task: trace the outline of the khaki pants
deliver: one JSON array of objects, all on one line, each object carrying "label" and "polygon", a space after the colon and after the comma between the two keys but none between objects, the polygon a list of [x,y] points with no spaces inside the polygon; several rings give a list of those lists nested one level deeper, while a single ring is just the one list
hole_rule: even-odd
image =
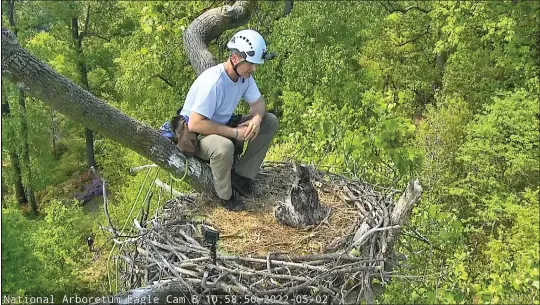
[{"label": "khaki pants", "polygon": [[[231,179],[231,170],[233,165],[234,151],[234,143],[229,139],[219,135],[213,134],[202,137],[199,142],[199,151],[196,155],[201,159],[210,161],[210,166],[212,170],[215,190],[220,198],[229,200],[232,194]],[[272,140],[276,133],[278,128],[278,121],[276,116],[271,113],[266,113],[261,123],[260,131],[255,140],[248,142],[247,148],[234,168],[236,173],[245,177],[254,179],[266,155]],[[245,122],[249,116],[243,116],[240,122]]]}]

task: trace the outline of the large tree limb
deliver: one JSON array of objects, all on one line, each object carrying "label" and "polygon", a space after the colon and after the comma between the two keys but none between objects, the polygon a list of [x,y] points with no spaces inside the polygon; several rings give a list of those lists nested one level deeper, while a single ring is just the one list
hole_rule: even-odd
[{"label": "large tree limb", "polygon": [[[34,97],[39,99],[53,108],[89,128],[135,151],[176,176],[182,177],[186,168],[186,158],[169,139],[163,137],[155,130],[115,109],[60,74],[36,58],[19,45],[14,34],[6,28],[2,28],[2,41],[1,45],[2,57],[2,75]],[[196,158],[187,158],[187,180],[198,191],[214,192],[211,170],[207,164]]]},{"label": "large tree limb", "polygon": [[[188,158],[169,140],[163,137],[156,131],[142,123],[127,116],[118,110],[108,105],[89,92],[58,73],[32,55],[18,44],[16,36],[7,29],[2,28],[2,75],[33,96],[41,100],[48,105],[82,124],[86,127],[103,135],[135,151],[176,176],[183,176],[187,170],[187,182],[198,191],[215,194],[211,170],[208,164],[196,158]],[[210,9],[193,21],[184,34],[185,47],[190,60],[198,75],[210,66],[215,65],[215,61],[207,46],[208,42],[219,35],[224,31],[246,23],[249,19],[253,5],[253,1],[239,1],[231,6],[227,5],[218,8]]]},{"label": "large tree limb", "polygon": [[253,7],[255,1],[238,1],[231,6],[227,5],[220,7],[211,9],[205,12],[194,20],[188,27],[183,35],[184,47],[191,64],[198,75],[208,68],[216,64],[215,60],[212,54],[208,49],[209,42],[217,37],[226,30],[234,28],[244,24],[249,20]]}]

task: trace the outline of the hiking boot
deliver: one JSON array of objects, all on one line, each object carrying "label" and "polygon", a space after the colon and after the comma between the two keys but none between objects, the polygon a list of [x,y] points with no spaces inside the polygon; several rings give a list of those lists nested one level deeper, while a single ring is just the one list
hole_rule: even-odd
[{"label": "hiking boot", "polygon": [[253,187],[252,180],[246,177],[240,175],[234,172],[233,172],[231,176],[231,183],[233,190],[235,190],[242,196],[246,198],[254,198],[254,191]]},{"label": "hiking boot", "polygon": [[230,211],[241,211],[245,210],[245,207],[242,201],[234,192],[230,199],[226,200],[224,199],[220,199],[220,205]]}]

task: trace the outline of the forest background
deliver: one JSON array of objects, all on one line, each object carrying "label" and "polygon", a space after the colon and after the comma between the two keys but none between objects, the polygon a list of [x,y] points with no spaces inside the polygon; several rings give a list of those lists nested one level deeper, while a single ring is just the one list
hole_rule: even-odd
[{"label": "forest background", "polygon": [[[397,269],[399,274],[377,301],[384,303],[539,303],[539,127],[540,5],[539,1],[382,1],[378,2],[314,1],[260,1],[246,27],[256,29],[266,37],[269,49],[279,56],[258,68],[255,78],[272,111],[280,118],[280,130],[266,159],[276,161],[299,160],[327,170],[381,185],[403,189],[409,179],[418,177],[425,191],[396,247],[404,261]],[[102,295],[116,293],[107,276],[111,271],[107,259],[113,245],[99,226],[107,222],[102,211],[101,183],[87,169],[94,163],[107,183],[111,217],[117,226],[125,225],[134,204],[140,205],[140,189],[146,182],[146,175],[130,175],[129,167],[149,164],[148,160],[53,110],[2,78],[2,295],[45,295],[56,294]],[[156,129],[181,107],[187,92],[196,75],[183,49],[182,34],[189,24],[206,9],[223,5],[223,1],[8,1],[2,1],[2,25],[16,32],[21,45],[50,66],[112,106]],[[210,43],[211,52],[221,61],[227,60],[226,42],[237,29],[232,29]],[[154,174],[180,191],[190,191],[189,185],[173,180],[161,169]],[[88,252],[86,237],[93,236],[97,253]],[[152,202],[151,210],[157,209],[164,200]]]}]

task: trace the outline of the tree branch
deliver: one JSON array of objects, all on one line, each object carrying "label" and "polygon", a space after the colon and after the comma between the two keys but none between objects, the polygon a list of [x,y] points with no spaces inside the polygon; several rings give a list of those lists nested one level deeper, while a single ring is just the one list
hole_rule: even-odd
[{"label": "tree branch", "polygon": [[[186,182],[190,183],[196,190],[210,194],[215,194],[211,170],[208,164],[197,158],[186,158],[173,142],[162,136],[155,130],[113,108],[90,93],[63,76],[36,58],[18,44],[16,36],[10,31],[3,27],[1,45],[2,76],[26,91],[29,94],[88,128],[99,133],[140,154],[164,169],[179,177],[183,177],[186,172]],[[125,136],[127,131],[130,136]]]},{"label": "tree branch", "polygon": [[173,83],[162,76],[158,74],[155,75],[152,76],[155,77],[156,77],[160,79],[166,83],[168,85],[173,88],[174,88],[177,86],[174,84]]},{"label": "tree branch", "polygon": [[404,9],[394,9],[394,12],[400,12],[404,14],[411,10],[416,10],[423,13],[428,13],[432,10],[428,10],[417,6],[411,6]]},{"label": "tree branch", "polygon": [[9,3],[8,9],[9,11],[9,23],[14,29],[15,34],[17,34],[17,32],[14,17],[14,8],[15,0],[10,0]]},{"label": "tree branch", "polygon": [[410,40],[408,40],[395,46],[399,47],[403,46],[407,44],[416,42],[416,41],[424,36],[429,33],[430,28],[428,25],[428,28],[422,33],[415,37]]},{"label": "tree branch", "polygon": [[80,34],[80,39],[82,40],[88,31],[88,29],[90,21],[90,4],[88,4],[87,8],[87,12],[85,20],[85,27],[83,33]]},{"label": "tree branch", "polygon": [[248,1],[238,1],[231,6],[227,5],[220,7],[211,9],[205,12],[194,20],[188,27],[184,33],[183,38],[185,50],[191,64],[198,75],[208,68],[216,64],[214,57],[208,49],[208,43],[217,37],[226,30],[234,28],[246,23],[249,19],[253,8],[253,0]]},{"label": "tree branch", "polygon": [[405,14],[410,11],[412,10],[416,10],[423,13],[428,13],[432,10],[425,9],[418,6],[410,6],[406,8],[403,8],[395,7],[391,1],[388,1],[386,6],[383,2],[380,2],[387,11],[389,13],[399,12]]},{"label": "tree branch", "polygon": [[104,40],[108,42],[110,42],[110,38],[108,38],[97,33],[89,32],[88,32],[84,34],[86,35],[84,36],[90,37],[92,36],[97,37]]}]

